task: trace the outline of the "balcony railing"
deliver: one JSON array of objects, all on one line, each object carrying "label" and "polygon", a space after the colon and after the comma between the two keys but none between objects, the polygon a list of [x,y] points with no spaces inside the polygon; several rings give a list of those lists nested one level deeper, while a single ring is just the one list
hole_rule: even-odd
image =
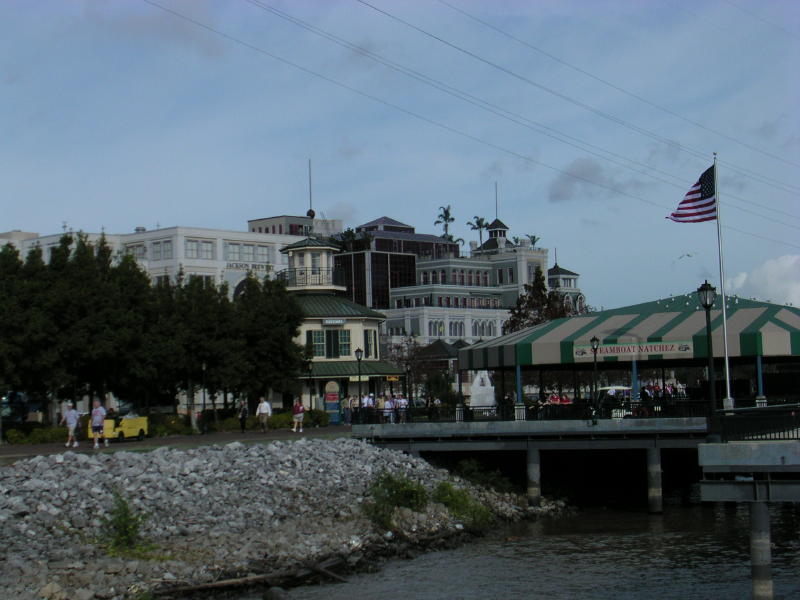
[{"label": "balcony railing", "polygon": [[286,269],[277,273],[276,277],[285,283],[287,287],[307,287],[330,286],[345,286],[343,272],[338,269],[308,267],[310,268],[300,268]]}]

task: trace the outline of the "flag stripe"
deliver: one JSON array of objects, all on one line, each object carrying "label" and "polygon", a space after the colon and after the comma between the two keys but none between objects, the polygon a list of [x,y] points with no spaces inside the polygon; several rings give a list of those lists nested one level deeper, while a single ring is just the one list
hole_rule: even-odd
[{"label": "flag stripe", "polygon": [[709,221],[717,218],[717,208],[714,175],[714,165],[701,174],[698,180],[689,190],[674,212],[670,214],[667,218],[676,222],[692,223]]}]

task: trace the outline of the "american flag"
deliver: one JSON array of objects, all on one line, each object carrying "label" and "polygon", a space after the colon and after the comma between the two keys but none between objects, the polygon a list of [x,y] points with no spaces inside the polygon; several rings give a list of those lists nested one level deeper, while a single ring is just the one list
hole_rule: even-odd
[{"label": "american flag", "polygon": [[675,222],[688,223],[695,223],[713,220],[717,218],[717,206],[716,202],[714,165],[702,173],[698,181],[688,191],[676,210],[667,217]]}]

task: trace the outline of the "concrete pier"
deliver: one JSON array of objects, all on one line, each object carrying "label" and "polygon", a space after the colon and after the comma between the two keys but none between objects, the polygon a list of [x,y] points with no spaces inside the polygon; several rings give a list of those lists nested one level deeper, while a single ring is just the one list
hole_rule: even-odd
[{"label": "concrete pier", "polygon": [[541,499],[541,481],[540,452],[538,448],[527,448],[527,494],[529,506],[539,506]]},{"label": "concrete pier", "polygon": [[771,551],[770,520],[767,502],[751,502],[750,507],[750,527],[751,531],[750,538],[751,560],[752,596],[754,600],[773,600],[773,586],[771,570]]},{"label": "concrete pier", "polygon": [[663,512],[662,479],[660,448],[647,448],[647,474],[648,496],[648,506],[649,512],[654,514]]}]

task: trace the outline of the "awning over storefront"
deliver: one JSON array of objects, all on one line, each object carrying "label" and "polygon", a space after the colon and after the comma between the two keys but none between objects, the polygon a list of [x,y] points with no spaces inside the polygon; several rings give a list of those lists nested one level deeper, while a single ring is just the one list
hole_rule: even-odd
[{"label": "awning over storefront", "polygon": [[[593,359],[590,341],[595,335],[600,341],[597,357],[598,361],[642,361],[679,360],[707,358],[708,350],[704,309],[700,306],[695,292],[646,303],[556,320],[531,328],[475,344],[459,351],[459,369],[492,369],[508,367],[591,363]],[[800,308],[761,302],[733,296],[727,298],[729,353],[730,357],[800,357]],[[719,296],[711,312],[712,341],[715,356],[723,356],[721,301]]]},{"label": "awning over storefront", "polygon": [[[324,378],[333,379],[357,377],[359,372],[358,367],[358,361],[322,361],[312,363],[312,367],[311,378],[318,379]],[[402,375],[404,370],[388,362],[369,360],[362,360],[360,371],[361,375],[365,380],[370,377],[379,376]]]}]

